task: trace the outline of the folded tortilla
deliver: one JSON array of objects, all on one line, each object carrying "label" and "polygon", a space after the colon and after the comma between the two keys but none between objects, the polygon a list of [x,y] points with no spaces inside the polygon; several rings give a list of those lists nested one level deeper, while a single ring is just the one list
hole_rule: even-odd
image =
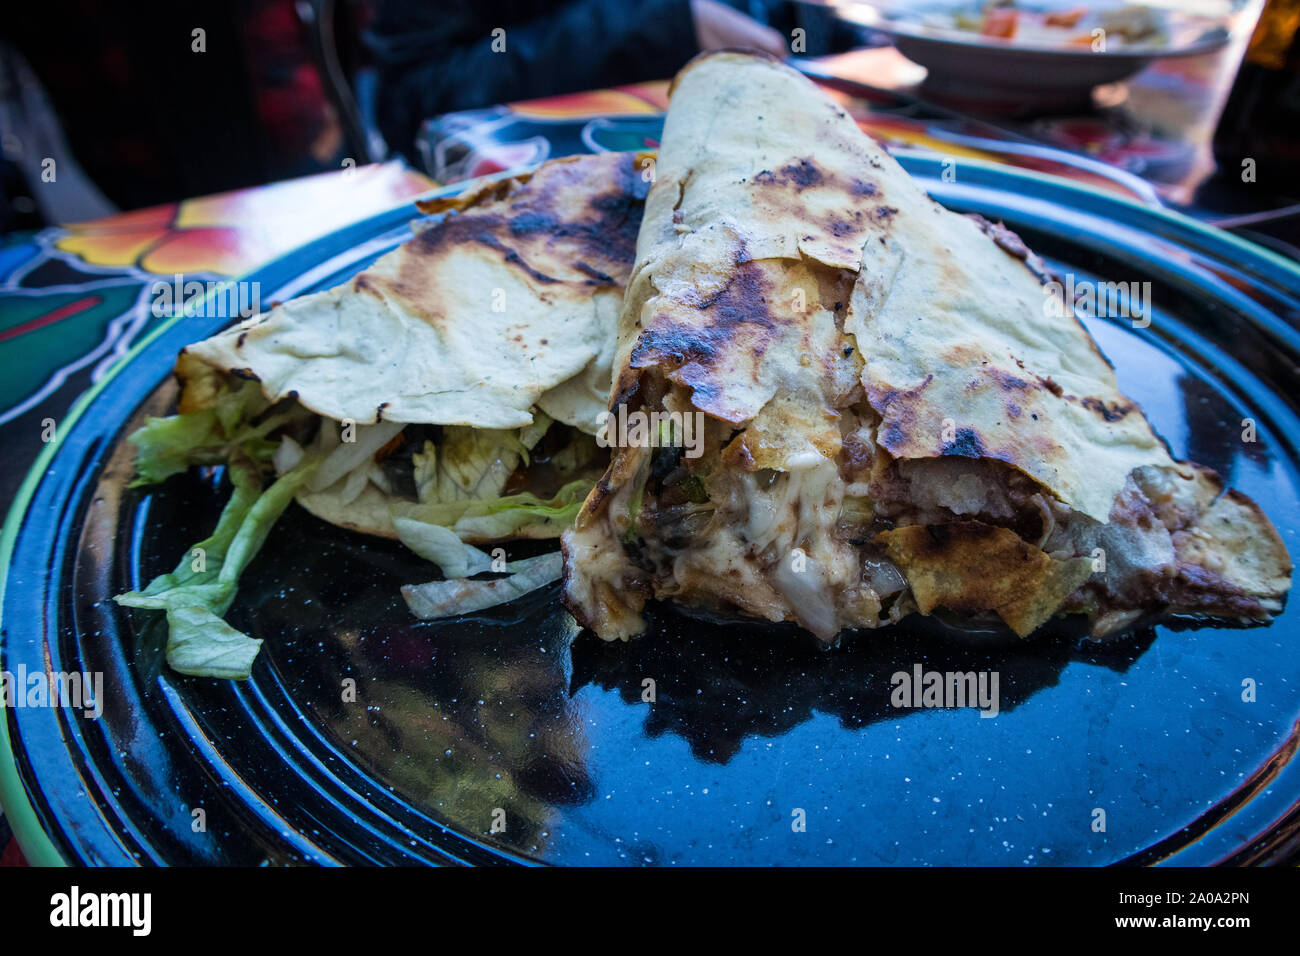
[{"label": "folded tortilla", "polygon": [[[213,406],[243,380],[257,382],[261,394],[249,417],[287,411],[296,424],[284,431],[292,441],[329,458],[296,495],[300,505],[338,526],[393,538],[395,513],[427,518],[428,509],[455,519],[457,502],[498,500],[518,490],[546,500],[568,480],[599,475],[605,461],[591,439],[607,398],[619,305],[633,258],[644,198],[649,186],[633,153],[554,159],[528,174],[497,180],[453,199],[420,203],[421,211],[447,215],[416,224],[417,235],[339,287],[295,299],[183,351],[176,365],[182,414]],[[463,528],[465,541],[557,536],[563,524],[543,507],[527,521],[503,529],[500,522],[478,520]]]},{"label": "folded tortilla", "polygon": [[[1280,609],[1290,583],[1291,561],[1274,527],[1254,503],[1200,466],[1175,461],[1136,405],[1119,392],[1113,369],[1074,314],[1055,294],[1045,267],[1010,230],[940,207],[837,105],[796,72],[769,58],[724,51],[695,58],[675,79],[661,148],[620,319],[610,423],[643,413],[651,428],[620,434],[611,464],[564,537],[566,602],[580,622],[605,638],[626,638],[643,630],[642,607],[650,598],[800,624],[828,642],[845,628],[875,627],[913,613],[953,613],[965,622],[998,619],[1023,636],[1061,612],[1085,615],[1093,634],[1108,633],[1149,615],[1173,614],[1240,622],[1266,621]],[[676,428],[696,421],[698,457],[687,454]]]}]

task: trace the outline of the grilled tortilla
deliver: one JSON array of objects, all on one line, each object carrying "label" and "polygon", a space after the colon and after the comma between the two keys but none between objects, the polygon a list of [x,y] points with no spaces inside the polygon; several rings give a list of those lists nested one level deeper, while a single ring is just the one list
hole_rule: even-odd
[{"label": "grilled tortilla", "polygon": [[[828,642],[845,628],[872,628],[912,613],[952,612],[967,621],[1000,620],[1023,637],[1059,613],[1082,614],[1096,636],[1154,614],[1262,623],[1279,611],[1290,583],[1291,561],[1275,529],[1255,504],[1200,466],[1175,461],[1135,404],[1118,391],[1114,371],[1069,307],[1045,308],[1053,288],[1044,265],[1007,229],[941,208],[838,106],[800,75],[772,59],[722,51],[697,57],[674,80],[664,135],[620,320],[611,411],[670,416],[651,442],[627,434],[564,541],[566,602],[580,622],[608,640],[643,630],[642,606],[651,598],[800,624]],[[702,454],[689,457],[673,435],[673,415],[701,418]]]},{"label": "grilled tortilla", "polygon": [[[256,382],[258,393],[244,413],[253,423],[272,413],[292,420],[282,431],[294,445],[329,457],[296,496],[306,509],[342,527],[393,538],[393,514],[457,519],[456,502],[497,502],[514,493],[528,493],[545,503],[574,480],[598,477],[606,456],[591,440],[607,398],[619,305],[633,258],[647,184],[632,153],[555,159],[529,174],[498,180],[455,199],[420,203],[422,212],[448,214],[436,222],[417,223],[417,235],[342,286],[292,300],[182,352],[176,365],[182,414],[209,407],[246,381]],[[512,523],[484,520],[485,505],[461,531],[465,541],[557,536],[564,522],[554,518],[564,502]]]}]

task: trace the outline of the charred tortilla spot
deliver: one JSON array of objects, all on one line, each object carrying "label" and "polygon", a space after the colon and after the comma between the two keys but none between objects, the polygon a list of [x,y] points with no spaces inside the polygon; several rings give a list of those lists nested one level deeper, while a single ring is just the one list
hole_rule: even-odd
[{"label": "charred tortilla spot", "polygon": [[883,419],[878,437],[880,444],[893,454],[906,448],[910,440],[909,436],[916,433],[918,429],[916,411],[921,393],[930,385],[935,377],[930,373],[920,384],[908,389],[887,388],[883,389],[869,388],[869,403]]},{"label": "charred tortilla spot", "polygon": [[1038,380],[1041,386],[1055,396],[1059,398],[1063,397],[1063,390],[1060,385],[1053,380],[1049,375],[1047,378],[1039,377]]},{"label": "charred tortilla spot", "polygon": [[850,181],[849,190],[852,195],[858,196],[875,197],[878,193],[878,187],[873,183],[854,178]]},{"label": "charred tortilla spot", "polygon": [[837,238],[842,238],[856,232],[856,226],[838,217],[832,216],[827,224],[827,228],[830,233]]},{"label": "charred tortilla spot", "polygon": [[770,170],[763,170],[754,177],[754,182],[766,185],[791,185],[798,191],[822,183],[825,178],[822,173],[810,159],[802,159],[795,163],[788,164],[775,173]]},{"label": "charred tortilla spot", "polygon": [[1001,390],[1009,392],[1014,391],[1026,391],[1030,389],[1030,383],[1025,380],[1010,374],[996,367],[987,370],[986,374],[994,381]]},{"label": "charred tortilla spot", "polygon": [[720,390],[718,386],[707,380],[696,375],[686,374],[683,378],[684,383],[692,389],[692,396],[694,403],[697,407],[702,407],[718,397]]},{"label": "charred tortilla spot", "polygon": [[735,328],[742,324],[755,324],[769,329],[774,328],[776,323],[769,310],[767,294],[768,284],[760,268],[751,261],[739,258],[746,254],[743,250],[737,253],[738,270],[720,291],[708,298],[701,300],[698,306],[702,311],[711,313],[708,319],[710,326],[730,337]]},{"label": "charred tortilla spot", "polygon": [[1082,406],[1100,415],[1106,422],[1111,423],[1122,420],[1132,409],[1132,405],[1124,405],[1118,402],[1108,407],[1102,399],[1087,397],[1081,401]]},{"label": "charred tortilla spot", "polygon": [[[414,254],[409,266],[405,263],[397,281],[398,291],[414,297],[421,291],[424,270],[420,258],[441,258],[452,248],[476,243],[502,252],[507,262],[521,266],[527,272],[534,272],[517,253],[498,239],[494,232],[509,232],[509,227],[500,215],[481,213],[462,213],[443,220],[439,228],[423,230],[408,246]],[[363,288],[372,284],[372,280],[364,273],[356,279],[357,288]],[[538,273],[539,281],[554,282],[555,278]]]},{"label": "charred tortilla spot", "polygon": [[786,166],[783,170],[793,182],[802,188],[822,182],[823,176],[819,169],[808,159],[801,159],[799,163]]},{"label": "charred tortilla spot", "polygon": [[714,336],[712,330],[683,326],[661,317],[652,327],[642,333],[630,356],[630,364],[635,368],[651,366],[657,362],[680,366],[692,361],[709,363],[716,357],[717,349],[711,340]]},{"label": "charred tortilla spot", "polygon": [[539,233],[552,233],[559,225],[555,217],[535,212],[524,212],[519,214],[510,222],[509,230],[513,236],[520,237],[527,236]]},{"label": "charred tortilla spot", "polygon": [[650,186],[637,171],[634,154],[621,156],[615,176],[617,181],[613,188],[591,195],[584,204],[587,215],[575,220],[572,215],[554,210],[563,189],[591,190],[578,167],[554,178],[553,188],[529,199],[522,212],[515,206],[510,226],[510,233],[517,238],[542,236],[548,243],[557,241],[575,244],[593,257],[631,266],[635,253],[635,243],[640,224],[643,203]]},{"label": "charred tortilla spot", "polygon": [[611,400],[610,407],[611,412],[622,405],[629,404],[640,390],[640,377],[632,371],[636,366],[636,362],[631,362],[629,368],[620,377],[618,386]]},{"label": "charred tortilla spot", "polygon": [[610,493],[611,484],[610,475],[607,470],[596,482],[582,509],[589,514],[594,515],[601,511],[604,500]]},{"label": "charred tortilla spot", "polygon": [[561,280],[541,272],[527,263],[518,252],[507,246],[495,236],[488,233],[478,233],[472,237],[473,241],[502,253],[505,261],[509,264],[519,266],[531,277],[537,281],[545,283],[554,283]]},{"label": "charred tortilla spot", "polygon": [[387,402],[383,402],[378,405],[376,413],[376,423],[382,422],[384,409],[391,403]]},{"label": "charred tortilla spot", "polygon": [[908,389],[887,388],[882,390],[873,390],[872,403],[882,414],[888,407],[900,402],[906,404],[917,398],[923,390],[927,388],[935,378],[931,372],[920,384]]},{"label": "charred tortilla spot", "polygon": [[978,458],[987,457],[986,449],[977,431],[971,428],[961,428],[956,431],[955,438],[943,446],[942,454],[946,456],[955,456],[971,458]]},{"label": "charred tortilla spot", "polygon": [[[767,286],[760,266],[751,262],[738,262],[738,270],[717,294],[690,303],[703,314],[700,325],[682,323],[661,313],[640,336],[630,358],[632,367],[647,367],[659,362],[678,369],[689,364],[712,366],[718,357],[733,349],[743,340],[745,348],[762,355],[766,340],[772,336],[777,323],[768,310]],[[701,370],[680,378],[683,384],[690,384],[700,398],[719,395],[717,384],[708,378],[713,372]],[[742,248],[737,254],[738,261],[745,253]]]},{"label": "charred tortilla spot", "polygon": [[380,300],[384,298],[382,290],[369,275],[363,272],[354,278],[353,287],[356,291],[369,294]]},{"label": "charred tortilla spot", "polygon": [[886,206],[879,206],[874,210],[873,215],[878,222],[886,223],[890,221],[899,211],[896,207]]},{"label": "charred tortilla spot", "polygon": [[241,332],[236,341],[236,349],[242,348],[248,336],[248,331],[246,330]]},{"label": "charred tortilla spot", "polygon": [[575,263],[574,268],[578,271],[590,276],[588,284],[601,285],[618,285],[619,283],[609,275],[590,266],[584,262],[580,261]]},{"label": "charred tortilla spot", "polygon": [[[505,262],[522,270],[535,282],[550,285],[566,281],[569,269],[582,276],[584,285],[617,285],[626,279],[635,256],[635,245],[649,184],[638,174],[633,153],[603,164],[599,182],[593,182],[589,163],[556,163],[545,177],[533,177],[527,190],[517,190],[517,180],[507,181],[497,198],[511,203],[506,214],[469,209],[448,215],[436,228],[422,230],[408,247],[413,254],[393,284],[393,291],[412,301],[420,301],[426,291],[429,260],[444,258],[452,249],[476,244],[500,252]],[[548,270],[532,263],[557,263]],[[368,291],[377,293],[383,286]]]},{"label": "charred tortilla spot", "polygon": [[859,473],[865,473],[871,465],[873,459],[872,448],[855,435],[848,435],[841,444],[841,456],[842,472],[850,478]]},{"label": "charred tortilla spot", "polygon": [[260,382],[260,378],[251,368],[236,368],[231,370],[231,374],[241,379],[249,381]]}]

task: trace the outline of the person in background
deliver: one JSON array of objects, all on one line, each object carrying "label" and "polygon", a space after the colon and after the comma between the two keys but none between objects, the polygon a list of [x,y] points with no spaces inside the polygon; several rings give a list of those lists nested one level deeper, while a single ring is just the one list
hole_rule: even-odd
[{"label": "person in background", "polygon": [[475,0],[449,10],[418,0],[381,0],[365,39],[377,74],[376,122],[390,149],[415,162],[415,136],[422,120],[449,112],[526,99],[671,77],[697,52],[726,47],[754,48],[782,58],[790,54],[787,36],[718,0]]},{"label": "person in background", "polygon": [[[12,221],[15,228],[95,217],[114,207],[129,209],[338,168],[344,152],[339,126],[311,56],[294,0],[132,0],[128,4],[103,0],[46,0],[24,7],[24,15],[0,18],[0,132],[0,170],[31,176],[20,157],[45,156],[57,130],[95,188],[107,199],[67,209],[42,209]],[[41,186],[39,179],[22,189],[0,184],[20,202]],[[7,48],[22,56],[21,69],[3,54]]]}]

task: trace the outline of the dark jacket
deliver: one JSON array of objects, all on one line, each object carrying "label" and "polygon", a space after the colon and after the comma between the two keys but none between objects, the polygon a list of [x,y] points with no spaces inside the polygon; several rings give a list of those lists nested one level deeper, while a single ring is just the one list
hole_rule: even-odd
[{"label": "dark jacket", "polygon": [[[688,0],[471,0],[444,7],[419,0],[382,0],[366,37],[378,74],[376,121],[390,148],[414,160],[414,139],[421,120],[453,111],[648,80],[670,78],[698,49]],[[505,52],[493,52],[493,30],[504,29]]]}]

